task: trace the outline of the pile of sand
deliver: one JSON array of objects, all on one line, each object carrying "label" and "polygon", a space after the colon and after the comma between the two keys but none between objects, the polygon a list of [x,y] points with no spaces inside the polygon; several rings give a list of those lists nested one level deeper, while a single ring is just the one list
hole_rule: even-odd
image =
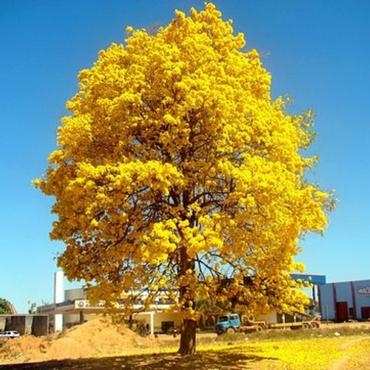
[{"label": "pile of sand", "polygon": [[63,333],[52,335],[45,337],[23,336],[7,341],[4,345],[0,347],[0,363],[14,363],[44,361],[56,359],[71,359],[130,354],[137,352],[141,349],[148,348],[156,349],[158,345],[156,339],[143,338],[127,328],[112,324],[111,318],[98,318],[67,330]]}]

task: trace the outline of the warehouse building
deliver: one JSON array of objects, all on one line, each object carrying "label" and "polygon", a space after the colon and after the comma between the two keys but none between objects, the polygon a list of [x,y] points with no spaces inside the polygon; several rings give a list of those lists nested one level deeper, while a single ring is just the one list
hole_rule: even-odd
[{"label": "warehouse building", "polygon": [[339,322],[343,322],[351,320],[357,320],[361,321],[370,320],[370,280],[360,280],[358,281],[352,281],[331,283],[322,285],[318,287],[320,309],[322,320],[327,320]]},{"label": "warehouse building", "polygon": [[[88,320],[106,312],[105,302],[103,301],[92,304],[87,298],[87,290],[84,288],[77,288],[64,290],[63,285],[63,272],[59,271],[54,275],[54,303],[38,307],[36,311],[40,314],[48,315],[49,319],[50,332],[58,332],[77,324],[81,324]],[[132,308],[137,312],[130,317],[140,325],[147,327],[147,331],[151,334],[158,332],[167,332],[173,329],[179,329],[181,325],[181,318],[179,313],[171,310],[173,302],[168,301],[165,293],[162,298],[158,297],[157,301],[148,307],[147,311],[143,312],[143,302],[136,302]],[[316,315],[318,304],[317,300],[319,287],[326,283],[326,278],[324,275],[302,274],[292,274],[292,279],[300,281],[305,281],[311,284],[312,294],[310,313],[312,315]],[[277,312],[273,312],[260,318],[269,323],[296,321],[295,315],[286,315]],[[202,327],[213,327],[220,312],[214,312],[203,317],[200,323]],[[124,313],[123,306],[117,305],[117,312]],[[145,300],[145,291],[141,296]]]},{"label": "warehouse building", "polygon": [[[57,271],[54,276],[54,303],[37,307],[38,314],[46,315],[48,318],[50,332],[59,332],[74,325],[83,323],[107,312],[104,301],[97,302],[96,304],[92,304],[87,298],[87,288],[82,288],[68,289],[64,290],[63,285],[64,276],[62,271]],[[143,302],[139,299],[132,307],[135,312],[131,318],[134,322],[146,328],[147,332],[152,335],[157,332],[166,332],[180,327],[181,319],[179,314],[170,310],[173,304],[164,295],[148,307],[148,310],[144,312]],[[117,313],[125,314],[123,303],[117,302],[118,304],[114,311]],[[145,300],[145,291],[141,296]]]}]

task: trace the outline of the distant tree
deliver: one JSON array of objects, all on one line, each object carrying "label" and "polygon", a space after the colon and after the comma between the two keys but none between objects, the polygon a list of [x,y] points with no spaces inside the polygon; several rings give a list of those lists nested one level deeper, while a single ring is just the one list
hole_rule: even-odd
[{"label": "distant tree", "polygon": [[[177,300],[183,319],[179,353],[190,354],[195,352],[196,319],[202,306],[194,304],[198,298],[212,300],[220,307],[247,311],[251,313],[277,309],[282,311],[300,309],[306,299],[290,276],[290,272],[302,268],[293,258],[300,250],[298,243],[300,237],[311,231],[322,233],[327,223],[327,212],[332,206],[332,197],[305,178],[305,171],[313,166],[315,159],[302,155],[313,137],[311,112],[294,115],[287,114],[285,98],[272,99],[270,91],[271,77],[263,67],[257,50],[243,51],[245,43],[243,34],[234,35],[231,21],[223,21],[220,12],[209,2],[201,12],[191,8],[190,17],[179,11],[171,23],[154,34],[128,27],[126,45],[112,44],[107,50],[101,51],[94,67],[79,72],[80,90],[66,105],[72,114],[63,118],[58,131],[58,149],[51,153],[47,173],[34,184],[46,194],[56,198],[52,211],[59,217],[53,224],[51,239],[64,241],[66,248],[57,261],[69,279],[82,279],[94,286],[90,292],[95,298],[113,302],[122,297],[122,292],[149,290],[147,305],[166,290],[170,298]],[[127,293],[125,302],[129,306],[135,298]]]},{"label": "distant tree", "polygon": [[37,304],[34,302],[30,302],[29,300],[28,304],[29,308],[28,309],[28,313],[31,314],[35,314],[37,311]]},{"label": "distant tree", "polygon": [[2,298],[0,298],[0,314],[11,314],[12,312],[10,304],[6,299]]}]

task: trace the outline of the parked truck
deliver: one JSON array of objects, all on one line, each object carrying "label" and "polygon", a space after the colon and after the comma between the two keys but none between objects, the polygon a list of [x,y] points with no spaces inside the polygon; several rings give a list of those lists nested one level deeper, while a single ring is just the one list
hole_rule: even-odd
[{"label": "parked truck", "polygon": [[228,333],[232,333],[240,330],[241,325],[241,321],[240,318],[238,314],[230,314],[228,315],[220,316],[216,324],[216,330],[217,334]]},{"label": "parked truck", "polygon": [[216,330],[217,334],[229,333],[240,332],[246,332],[259,331],[267,329],[267,325],[265,321],[255,321],[250,319],[242,320],[238,314],[234,313],[219,317],[219,318],[216,324]]},{"label": "parked truck", "polygon": [[318,318],[312,318],[305,314],[304,320],[300,321],[279,323],[267,323],[264,321],[257,321],[251,318],[242,320],[239,314],[234,313],[223,316],[220,316],[216,324],[216,330],[217,334],[240,332],[248,332],[259,331],[267,329],[299,329],[318,328],[320,324]]}]

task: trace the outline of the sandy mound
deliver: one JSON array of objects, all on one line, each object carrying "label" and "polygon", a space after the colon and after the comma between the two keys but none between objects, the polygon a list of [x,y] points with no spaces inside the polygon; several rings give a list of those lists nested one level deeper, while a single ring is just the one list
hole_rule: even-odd
[{"label": "sandy mound", "polygon": [[153,339],[141,337],[127,328],[112,324],[110,318],[98,318],[72,328],[60,334],[54,334],[47,337],[43,337],[23,336],[15,339],[9,340],[0,348],[0,364],[42,361],[56,359],[70,359],[129,354],[134,353],[143,348],[157,348],[157,341]]}]

